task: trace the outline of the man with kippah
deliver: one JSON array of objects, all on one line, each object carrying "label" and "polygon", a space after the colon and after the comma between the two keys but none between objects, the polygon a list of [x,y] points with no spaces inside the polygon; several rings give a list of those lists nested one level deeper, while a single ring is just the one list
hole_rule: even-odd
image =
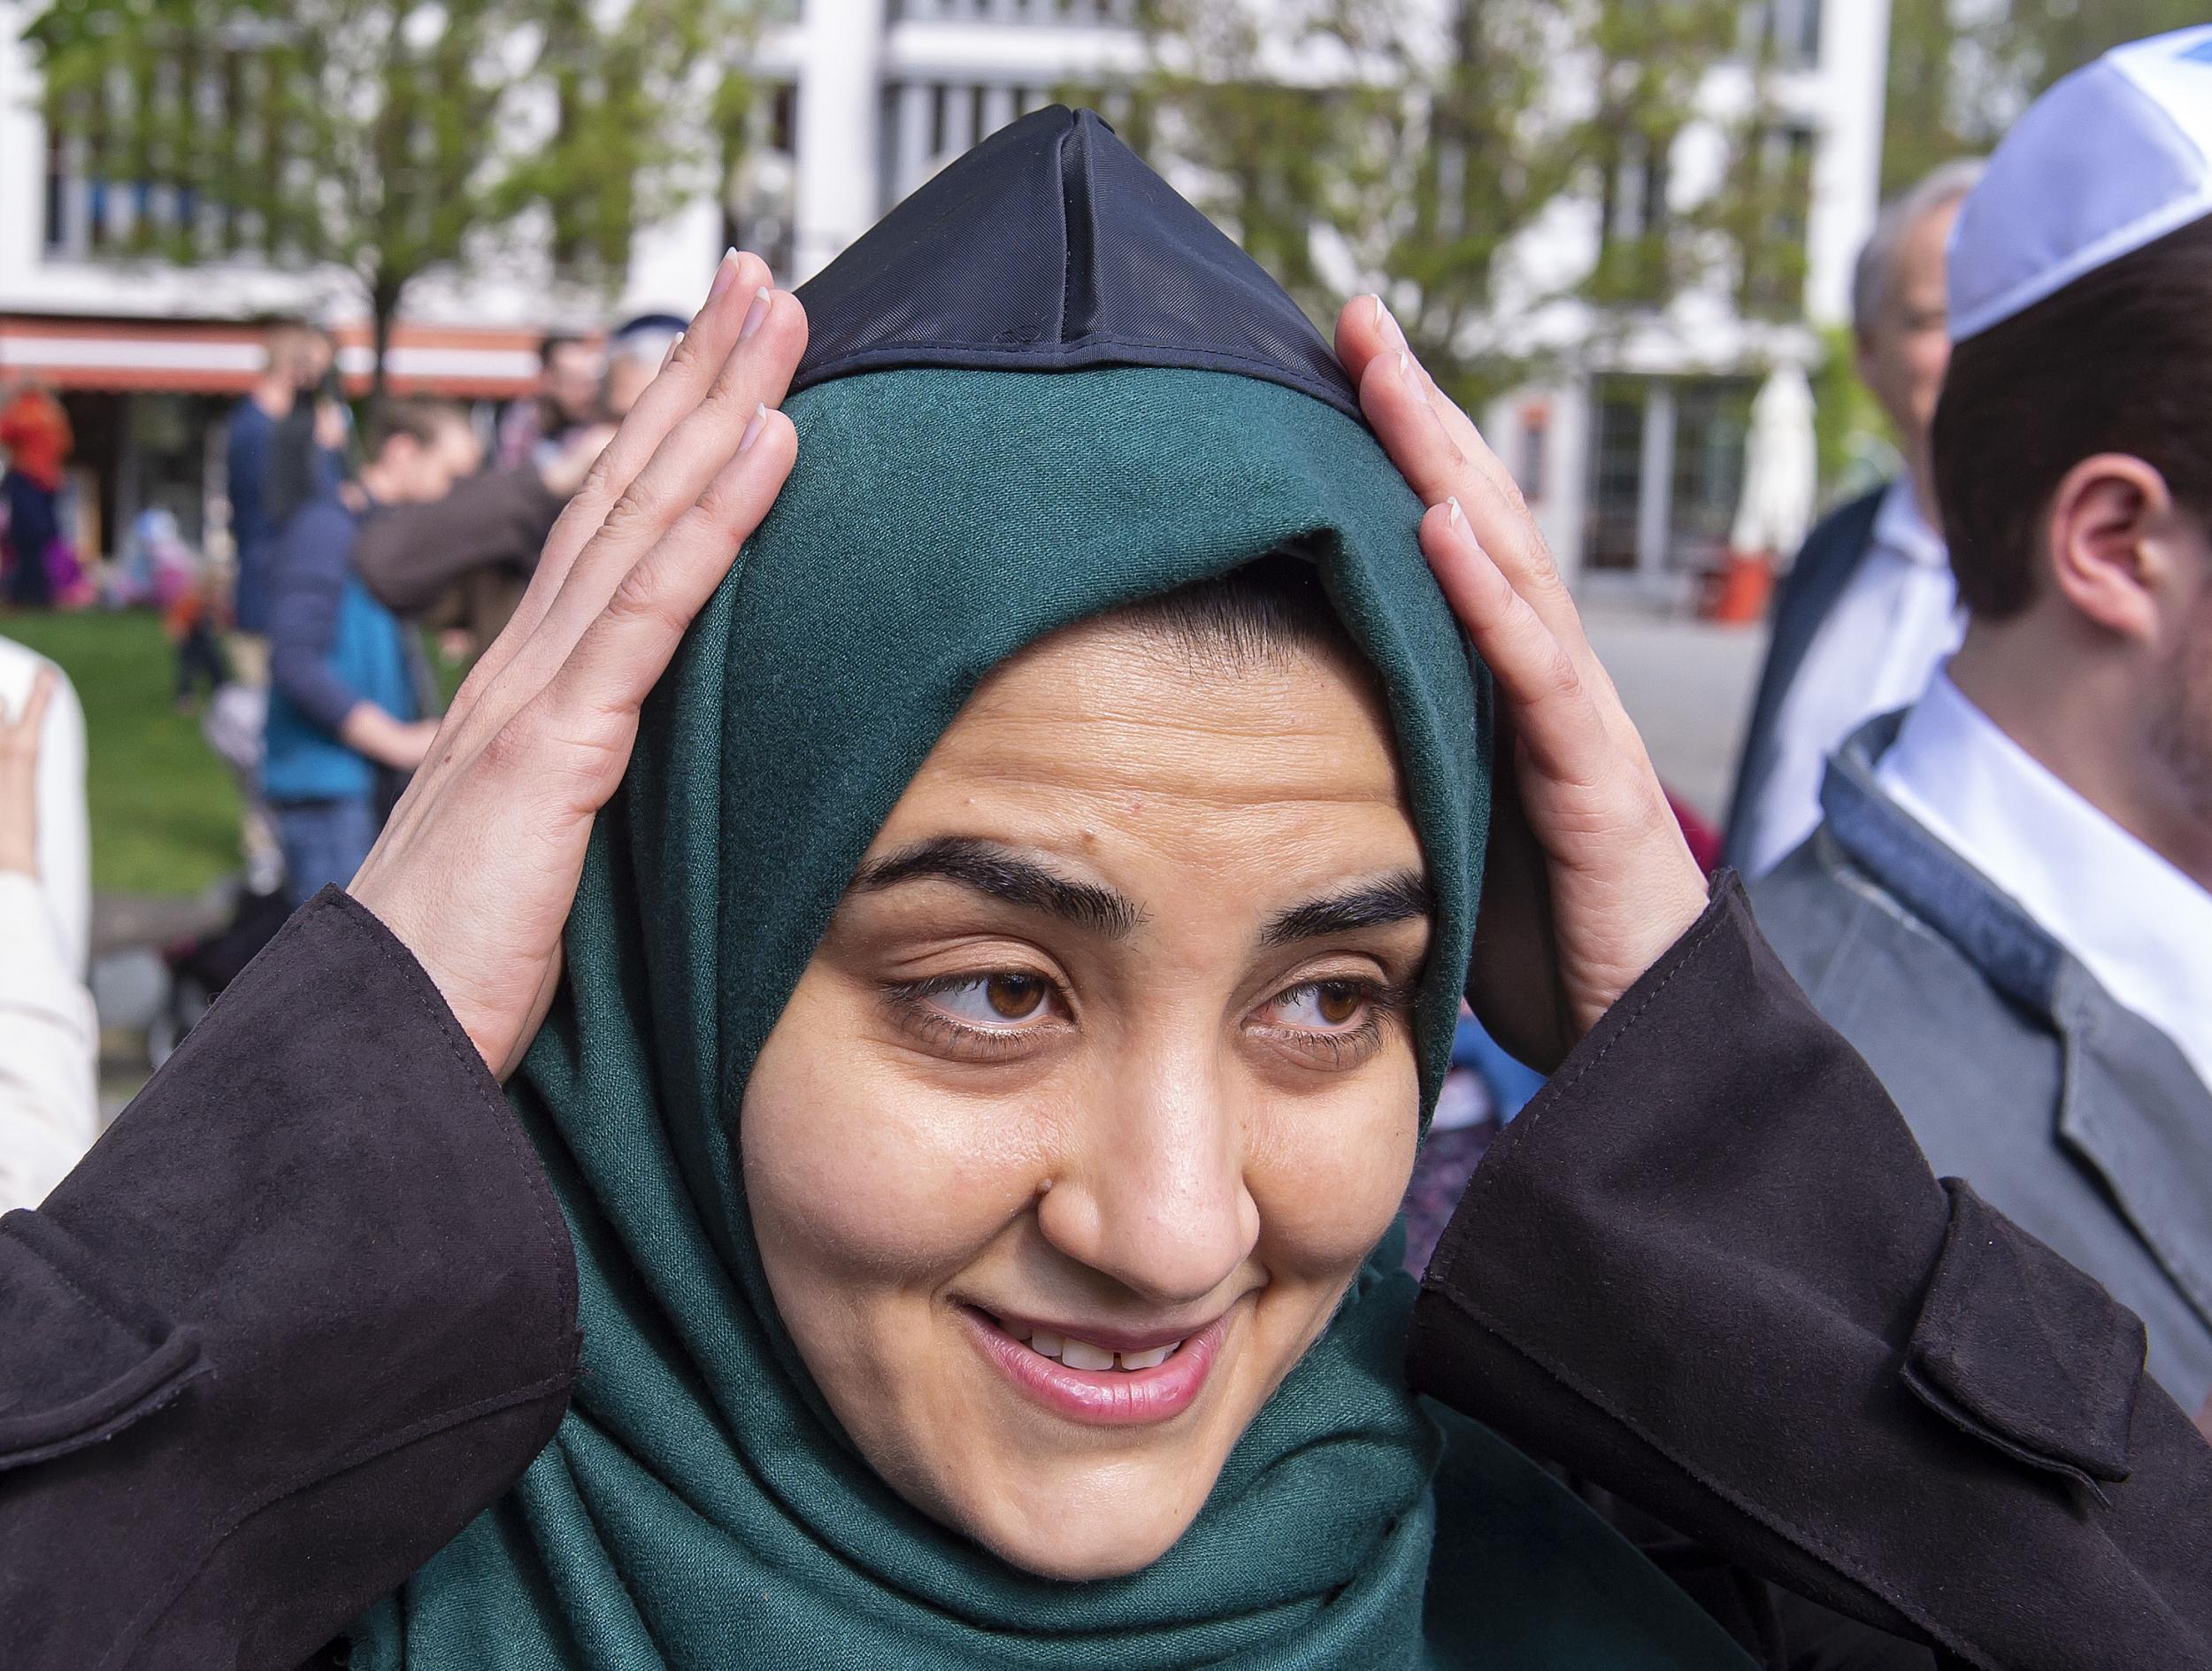
[{"label": "man with kippah", "polygon": [[2151,1374],[2212,1432],[2212,26],[2124,46],[2049,89],[2008,135],[1962,206],[1948,254],[1951,360],[1932,434],[1935,484],[1967,628],[1962,645],[1917,705],[1857,730],[1827,766],[1822,828],[1754,891],[1760,923],[1815,1002],[1879,1073],[1939,1174],[1963,1176],[1992,1204],[2094,1276],[2146,1323]]}]

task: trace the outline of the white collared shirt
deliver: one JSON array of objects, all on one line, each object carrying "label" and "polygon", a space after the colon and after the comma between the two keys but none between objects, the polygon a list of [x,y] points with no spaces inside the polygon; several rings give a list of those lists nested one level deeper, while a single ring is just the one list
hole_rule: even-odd
[{"label": "white collared shirt", "polygon": [[1816,635],[1782,701],[1775,723],[1770,769],[1749,814],[1752,828],[1743,847],[1746,878],[1762,876],[1799,845],[1820,822],[1819,789],[1827,758],[1866,719],[1905,706],[1919,697],[1938,665],[1958,645],[1963,626],[1944,541],[1921,514],[1908,476],[1892,482],[1877,512],[1870,547]]},{"label": "white collared shirt", "polygon": [[2212,894],[2102,812],[2025,751],[1939,672],[1876,766],[1876,782],[1895,803],[2014,901],[2079,961],[2116,1002],[2157,1027],[2172,1039],[2208,1087],[2212,1087]]}]

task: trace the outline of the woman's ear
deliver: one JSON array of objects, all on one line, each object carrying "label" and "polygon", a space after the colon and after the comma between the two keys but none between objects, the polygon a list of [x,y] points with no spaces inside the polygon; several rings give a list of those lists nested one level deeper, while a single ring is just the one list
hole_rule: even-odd
[{"label": "woman's ear", "polygon": [[2054,495],[2046,527],[2050,574],[2060,595],[2079,613],[2105,631],[2147,643],[2158,639],[2162,613],[2170,605],[2178,570],[2170,538],[2177,528],[2174,501],[2162,474],[2149,463],[2131,455],[2107,452],[2082,459],[2068,472]]}]

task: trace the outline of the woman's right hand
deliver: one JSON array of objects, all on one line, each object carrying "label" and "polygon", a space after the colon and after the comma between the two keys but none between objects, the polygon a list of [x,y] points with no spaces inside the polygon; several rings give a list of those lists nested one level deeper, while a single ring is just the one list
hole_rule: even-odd
[{"label": "woman's right hand", "polygon": [[503,1079],[517,1065],[546,1013],[559,977],[563,930],[579,883],[592,823],[626,770],[643,699],[667,666],[683,633],[768,510],[795,459],[795,433],[777,411],[806,343],[804,312],[757,257],[726,256],[709,298],[586,477],[553,531],[518,611],[463,684],[423,765],[349,889],[420,960],[492,1071]]}]

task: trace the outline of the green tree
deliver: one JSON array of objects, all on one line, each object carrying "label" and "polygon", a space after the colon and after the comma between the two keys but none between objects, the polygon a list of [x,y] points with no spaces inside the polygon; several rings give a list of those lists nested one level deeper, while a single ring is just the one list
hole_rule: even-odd
[{"label": "green tree", "polygon": [[[1535,359],[1525,327],[1540,308],[1569,296],[1596,304],[1618,327],[1722,268],[1793,316],[1802,296],[1802,250],[1775,251],[1775,228],[1802,219],[1805,171],[1787,144],[1778,150],[1763,75],[1742,115],[1722,136],[1732,156],[1723,191],[1704,204],[1676,205],[1668,166],[1709,70],[1730,56],[1761,56],[1739,0],[1316,0],[1300,7],[1247,0],[1149,0],[1140,13],[1150,42],[1149,66],[1132,91],[1126,129],[1137,147],[1183,173],[1196,196],[1316,317],[1325,320],[1351,289],[1382,289],[1438,379],[1463,400],[1478,401],[1525,374]],[[1601,229],[1596,258],[1564,281],[1533,285],[1512,270],[1515,242],[1569,196],[1595,207]]]},{"label": "green tree", "polygon": [[140,208],[115,254],[191,261],[250,252],[283,265],[330,265],[352,275],[372,315],[377,398],[381,397],[392,327],[415,281],[488,256],[526,219],[545,234],[560,277],[604,284],[626,265],[632,230],[730,163],[718,142],[743,129],[727,118],[742,104],[741,50],[750,36],[751,0],[635,0],[616,8],[581,0],[444,0],[434,5],[358,0],[52,0],[27,32],[44,75],[44,115],[56,135],[81,148],[90,176],[132,193]]},{"label": "green tree", "polygon": [[2204,21],[2203,0],[2015,0],[1962,6],[1955,0],[1893,0],[1882,170],[1884,196],[1905,189],[1950,158],[1986,152],[2036,95],[2061,77],[2123,42]]}]

